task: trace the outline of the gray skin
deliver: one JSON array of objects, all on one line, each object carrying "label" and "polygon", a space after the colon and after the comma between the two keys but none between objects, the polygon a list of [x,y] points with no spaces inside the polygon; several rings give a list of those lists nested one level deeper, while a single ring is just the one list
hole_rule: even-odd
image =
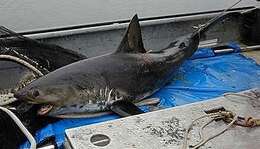
[{"label": "gray skin", "polygon": [[209,22],[203,27],[191,34],[177,40],[173,42],[166,48],[156,52],[146,52],[143,47],[140,27],[137,16],[132,19],[123,39],[116,52],[100,56],[79,61],[56,70],[40,78],[15,94],[15,97],[37,104],[52,105],[50,106],[44,107],[40,114],[43,114],[56,117],[61,117],[65,115],[81,115],[109,111],[114,102],[120,100],[126,100],[135,103],[139,102],[149,96],[162,87],[173,78],[173,73],[183,61],[190,57],[195,52],[198,47],[200,37],[210,26],[234,13],[228,13],[230,14],[223,15]]}]

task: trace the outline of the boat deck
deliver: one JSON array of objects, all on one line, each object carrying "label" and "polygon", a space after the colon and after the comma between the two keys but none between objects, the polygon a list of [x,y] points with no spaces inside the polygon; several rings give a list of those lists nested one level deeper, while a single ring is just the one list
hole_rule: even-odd
[{"label": "boat deck", "polygon": [[[172,108],[143,114],[102,123],[79,127],[78,128],[68,129],[66,132],[67,141],[65,147],[68,148],[78,149],[89,148],[106,148],[110,149],[123,148],[133,148],[144,149],[148,148],[153,149],[164,148],[179,149],[182,145],[184,138],[185,131],[192,121],[199,117],[206,114],[205,110],[215,109],[213,108],[223,107],[227,110],[231,111],[241,116],[245,116],[260,117],[260,89],[254,89],[241,93],[255,98],[251,98],[235,95],[229,95],[225,97],[219,97],[215,99],[205,101]],[[202,147],[205,148],[217,149],[221,148],[243,148],[258,149],[260,144],[260,128],[248,128],[236,125],[231,127],[221,135],[211,140]],[[224,128],[227,127],[227,123],[221,121],[214,121],[202,130],[206,138],[211,136],[217,133]],[[199,140],[199,128],[210,120],[206,118],[196,123],[190,133],[188,141],[189,144],[196,144]]]},{"label": "boat deck", "polygon": [[254,59],[259,65],[260,63],[260,49],[259,51],[255,51],[245,52],[242,54],[245,55],[247,57]]}]

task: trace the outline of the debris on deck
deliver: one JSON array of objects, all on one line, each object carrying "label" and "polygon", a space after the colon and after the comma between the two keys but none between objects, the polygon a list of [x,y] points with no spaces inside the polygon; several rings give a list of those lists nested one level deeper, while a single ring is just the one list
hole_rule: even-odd
[{"label": "debris on deck", "polygon": [[[163,148],[174,148],[178,149],[182,146],[186,130],[193,120],[206,114],[205,111],[216,108],[221,107],[238,115],[246,117],[249,116],[256,118],[260,117],[260,89],[253,89],[237,94],[230,94],[210,100],[162,110],[143,114],[97,124],[90,125],[66,130],[66,139],[65,148],[79,149],[88,148],[140,148],[148,148],[152,149]],[[246,148],[255,149],[259,148],[260,142],[260,129],[233,125],[228,130],[206,143],[203,147],[212,149],[227,148]],[[217,133],[227,127],[227,123],[220,120],[218,121],[214,121],[202,130],[206,138],[207,138]],[[193,145],[199,142],[200,139],[199,134],[199,128],[204,125],[211,119],[207,118],[201,120],[192,127],[188,137],[188,144]]]}]

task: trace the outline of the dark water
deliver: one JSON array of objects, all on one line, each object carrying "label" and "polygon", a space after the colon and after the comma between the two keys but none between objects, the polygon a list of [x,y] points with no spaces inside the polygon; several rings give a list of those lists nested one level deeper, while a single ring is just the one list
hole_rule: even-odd
[{"label": "dark water", "polygon": [[[51,28],[83,24],[90,24],[99,22],[129,19],[133,14],[138,13],[140,17],[144,17],[159,16],[202,11],[215,10],[226,8],[236,2],[238,0],[22,0],[0,0],[0,24],[17,31],[25,31]],[[244,0],[236,7],[245,6],[251,6],[257,3],[255,0]]]}]

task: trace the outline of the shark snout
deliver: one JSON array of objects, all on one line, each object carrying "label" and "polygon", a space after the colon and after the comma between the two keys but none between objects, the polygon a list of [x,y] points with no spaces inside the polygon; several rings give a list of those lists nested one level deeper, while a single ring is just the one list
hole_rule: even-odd
[{"label": "shark snout", "polygon": [[18,99],[23,99],[28,93],[28,91],[18,91],[14,93],[14,97]]},{"label": "shark snout", "polygon": [[14,93],[14,97],[20,100],[26,100],[33,101],[33,99],[36,99],[39,95],[40,97],[40,93],[37,89],[29,90],[25,90],[23,89]]}]

